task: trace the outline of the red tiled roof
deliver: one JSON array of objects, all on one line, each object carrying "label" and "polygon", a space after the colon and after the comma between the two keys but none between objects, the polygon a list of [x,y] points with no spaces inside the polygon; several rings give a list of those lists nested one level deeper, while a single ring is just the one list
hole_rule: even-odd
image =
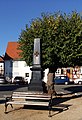
[{"label": "red tiled roof", "polygon": [[8,42],[7,48],[6,51],[7,56],[8,56],[13,59],[16,60],[16,59],[20,59],[22,57],[19,55],[22,51],[18,49],[19,44],[16,42]]},{"label": "red tiled roof", "polygon": [[0,57],[0,62],[4,62],[4,61],[2,57]]}]

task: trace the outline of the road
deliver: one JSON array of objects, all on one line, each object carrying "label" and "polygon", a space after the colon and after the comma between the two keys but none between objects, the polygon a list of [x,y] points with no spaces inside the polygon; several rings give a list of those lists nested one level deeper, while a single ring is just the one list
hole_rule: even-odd
[{"label": "road", "polygon": [[[28,85],[21,85],[7,84],[0,84],[0,98],[4,98],[4,95],[12,95],[10,94],[14,91],[25,91],[23,92],[28,91]],[[63,92],[63,93],[67,94],[68,93],[82,93],[82,85],[54,85],[55,91],[59,93]]]},{"label": "road", "polygon": [[0,98],[4,98],[4,95],[12,95],[10,94],[14,91],[28,91],[28,85],[21,85],[7,84],[0,84]]}]

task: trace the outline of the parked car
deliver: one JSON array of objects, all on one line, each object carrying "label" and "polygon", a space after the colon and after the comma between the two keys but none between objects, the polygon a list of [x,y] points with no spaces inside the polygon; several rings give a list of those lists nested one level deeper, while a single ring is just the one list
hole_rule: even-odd
[{"label": "parked car", "polygon": [[25,77],[20,76],[16,76],[13,81],[14,84],[24,84],[25,83],[24,78]]},{"label": "parked car", "polygon": [[7,81],[6,81],[4,76],[0,76],[0,84],[7,83]]},{"label": "parked car", "polygon": [[66,84],[66,85],[70,83],[69,78],[66,76],[57,76],[55,77],[53,82],[55,83],[53,84]]},{"label": "parked car", "polygon": [[82,79],[80,77],[79,79],[75,79],[74,82],[74,84],[80,84],[81,86],[82,82]]}]

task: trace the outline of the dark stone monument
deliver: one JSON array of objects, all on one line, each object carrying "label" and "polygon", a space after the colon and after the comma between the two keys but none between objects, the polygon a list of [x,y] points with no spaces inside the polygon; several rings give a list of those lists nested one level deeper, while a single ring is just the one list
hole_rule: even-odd
[{"label": "dark stone monument", "polygon": [[40,38],[36,38],[35,40],[34,38],[34,45],[33,58],[33,65],[31,69],[32,71],[32,78],[28,87],[28,91],[33,91],[36,92],[34,91],[43,92],[42,82],[41,75],[42,71],[41,64],[41,53],[40,42]]}]

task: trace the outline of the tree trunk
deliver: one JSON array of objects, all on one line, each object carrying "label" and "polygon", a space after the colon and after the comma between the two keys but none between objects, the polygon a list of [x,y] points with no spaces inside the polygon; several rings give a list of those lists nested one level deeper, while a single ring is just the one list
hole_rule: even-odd
[{"label": "tree trunk", "polygon": [[49,73],[48,76],[47,86],[48,94],[49,94],[53,93],[54,89],[53,81],[54,77],[54,73]]}]

